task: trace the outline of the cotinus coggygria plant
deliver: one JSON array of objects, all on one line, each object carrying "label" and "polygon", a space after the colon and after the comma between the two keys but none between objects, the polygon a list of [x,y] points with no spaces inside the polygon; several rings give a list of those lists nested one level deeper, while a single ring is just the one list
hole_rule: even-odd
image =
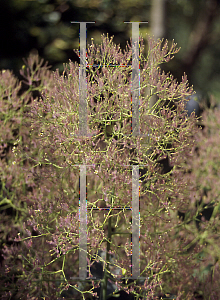
[{"label": "cotinus coggygria plant", "polygon": [[[107,37],[103,36],[102,46],[97,47],[92,43],[88,48],[88,66],[92,66],[96,63],[100,68],[92,69],[87,79],[87,119],[90,136],[79,136],[79,66],[71,62],[65,65],[65,71],[60,75],[58,70],[53,73],[53,87],[43,89],[39,101],[35,100],[24,116],[27,120],[26,124],[30,129],[30,142],[25,146],[18,142],[15,160],[18,165],[23,161],[32,162],[32,167],[22,166],[21,171],[29,175],[35,183],[34,191],[28,195],[29,216],[23,227],[23,232],[15,239],[20,242],[20,248],[5,248],[5,266],[11,269],[13,264],[10,251],[14,251],[21,261],[21,274],[16,283],[20,293],[27,299],[35,299],[39,297],[61,298],[63,290],[71,291],[72,299],[84,299],[92,296],[94,287],[101,286],[103,300],[111,296],[106,294],[108,274],[110,270],[108,263],[109,254],[113,253],[116,257],[115,264],[126,277],[131,277],[131,261],[132,249],[129,239],[132,229],[132,211],[118,208],[132,207],[132,165],[139,165],[140,223],[140,275],[146,279],[140,284],[135,280],[128,284],[119,277],[115,277],[115,285],[129,294],[146,299],[156,299],[158,293],[171,293],[176,295],[176,299],[191,299],[198,282],[192,276],[192,271],[199,264],[194,258],[201,249],[201,245],[196,245],[191,253],[186,252],[185,248],[190,242],[187,234],[174,238],[180,226],[177,211],[188,205],[190,190],[185,176],[185,163],[195,145],[194,136],[198,131],[195,115],[188,117],[184,109],[186,100],[194,91],[189,85],[185,73],[180,84],[172,76],[161,71],[160,64],[168,62],[178,50],[175,43],[168,47],[168,42],[156,41],[148,35],[148,57],[143,57],[143,39],[140,39],[140,97],[139,112],[140,136],[132,135],[131,94],[131,68],[132,50],[129,43],[124,53]],[[80,226],[79,211],[80,185],[79,181],[80,169],[82,165],[86,166],[87,206],[87,250],[88,258],[94,257],[100,249],[107,249],[106,270],[103,280],[83,284],[78,280],[70,279],[79,277],[79,232]],[[171,169],[164,173],[159,162],[168,156]],[[154,107],[150,107],[149,102],[154,93],[158,99]],[[110,210],[99,210],[98,207],[105,207]],[[146,96],[146,89],[150,92]]]}]

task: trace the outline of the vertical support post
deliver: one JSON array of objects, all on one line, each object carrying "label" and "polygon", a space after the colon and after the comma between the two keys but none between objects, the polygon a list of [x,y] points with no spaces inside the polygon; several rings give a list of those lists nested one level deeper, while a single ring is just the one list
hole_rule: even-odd
[{"label": "vertical support post", "polygon": [[137,165],[133,165],[132,168],[132,277],[133,279],[137,279],[140,275],[140,247],[139,243],[140,233],[140,219],[139,204],[140,206],[139,199],[139,166]]},{"label": "vertical support post", "polygon": [[79,207],[80,205],[79,212],[79,218],[80,222],[79,233],[79,275],[80,279],[86,279],[87,275],[87,212],[86,191],[86,165],[81,165],[80,168],[80,196]]},{"label": "vertical support post", "polygon": [[[91,136],[87,132],[87,93],[86,70],[86,39],[87,35],[86,26],[87,23],[96,23],[94,22],[77,22],[73,21],[71,23],[80,23],[80,57],[79,80],[79,136]],[[79,279],[86,279],[87,275],[87,214],[86,191],[86,165],[82,165],[80,168],[80,185],[79,218],[80,222],[79,237]]]},{"label": "vertical support post", "polygon": [[123,22],[126,23],[131,23],[132,25],[132,85],[131,89],[132,93],[132,135],[134,136],[138,136],[140,135],[139,116],[139,105],[140,85],[140,77],[139,56],[139,23],[149,23],[147,22]]},{"label": "vertical support post", "polygon": [[86,103],[87,96],[87,92],[86,71],[86,23],[84,22],[80,22],[80,58],[79,79],[79,131],[81,136],[87,136],[87,101]]},{"label": "vertical support post", "polygon": [[[132,278],[137,279],[140,275],[140,241],[139,243],[140,235],[140,218],[139,205],[140,207],[139,198],[139,167],[139,165],[132,166],[132,264],[131,262],[132,268]],[[140,78],[139,55],[139,22],[123,22],[126,23],[132,23],[132,89],[131,87],[132,93],[132,136],[140,136],[139,115],[139,106],[140,84]],[[142,23],[148,23],[147,21]]]},{"label": "vertical support post", "polygon": [[132,132],[133,136],[137,136],[140,134],[139,121],[139,100],[140,84],[139,75],[140,77],[139,62],[139,23],[132,23]]},{"label": "vertical support post", "polygon": [[72,21],[71,23],[79,23],[80,25],[80,58],[79,79],[79,136],[89,136],[91,135],[87,133],[87,100],[86,102],[87,96],[87,92],[86,71],[86,39],[87,35],[86,24],[89,23],[96,23],[94,22],[76,22]]}]

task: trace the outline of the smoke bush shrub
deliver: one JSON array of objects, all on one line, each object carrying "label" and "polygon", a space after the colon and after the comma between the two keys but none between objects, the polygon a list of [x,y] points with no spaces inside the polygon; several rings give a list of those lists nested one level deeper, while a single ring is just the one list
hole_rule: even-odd
[{"label": "smoke bush shrub", "polygon": [[[190,194],[195,187],[185,175],[187,167],[185,163],[192,155],[192,150],[195,145],[194,137],[200,131],[196,126],[196,119],[193,113],[188,119],[184,110],[186,98],[194,92],[189,86],[185,74],[179,84],[172,75],[161,72],[159,65],[172,59],[178,51],[174,42],[168,50],[168,42],[155,41],[148,35],[148,56],[146,60],[142,54],[144,48],[142,39],[140,49],[143,66],[140,77],[140,132],[146,136],[131,136],[131,78],[128,78],[128,72],[132,68],[126,65],[133,55],[130,44],[124,53],[107,38],[103,36],[103,44],[97,49],[93,43],[88,49],[88,64],[93,65],[96,60],[103,66],[101,75],[98,70],[93,75],[96,81],[91,80],[91,74],[88,80],[88,124],[92,137],[77,137],[79,118],[78,112],[79,102],[79,67],[71,62],[65,66],[65,72],[61,76],[58,71],[53,73],[53,80],[41,90],[42,98],[35,101],[25,113],[25,126],[31,130],[29,143],[17,145],[15,161],[18,165],[25,161],[26,165],[22,166],[22,172],[34,182],[34,189],[27,195],[20,194],[20,199],[28,202],[29,217],[23,224],[24,235],[15,239],[23,247],[4,247],[4,273],[13,266],[12,254],[14,250],[21,263],[21,275],[16,284],[17,290],[27,299],[46,297],[57,300],[63,289],[73,288],[77,293],[74,297],[88,297],[92,290],[86,284],[81,291],[69,277],[78,277],[79,221],[79,169],[76,165],[90,165],[87,169],[87,207],[97,206],[103,203],[105,207],[131,206],[131,168],[124,166],[133,164],[146,165],[145,174],[140,180],[141,211],[140,264],[141,276],[146,278],[144,285],[132,284],[129,287],[118,278],[116,283],[119,289],[138,294],[147,299],[155,299],[157,292],[177,294],[177,299],[193,299],[193,292],[199,287],[199,280],[193,277],[193,270],[199,267],[199,263],[196,259],[203,246],[197,243],[191,252],[184,249],[191,241],[197,229],[189,231],[186,224],[181,225],[177,217],[177,211],[188,207],[190,200]],[[104,249],[103,244],[109,228],[115,222],[119,232],[131,232],[131,211],[113,211],[107,215],[102,211],[96,213],[91,209],[87,214],[88,221],[87,226],[88,231],[87,244],[88,254],[91,258],[100,248]],[[117,266],[126,270],[126,277],[131,276],[130,264],[131,248],[127,236],[115,237],[111,227],[111,243],[106,244],[116,256]],[[173,169],[164,175],[153,158],[156,154],[161,159],[168,155]],[[153,93],[157,95],[158,100],[153,110],[148,106]],[[32,84],[32,73],[26,73],[27,84]],[[122,64],[127,67],[111,68],[109,64]],[[150,92],[149,96],[144,95],[146,86]],[[63,278],[63,285],[55,285]],[[176,106],[175,111],[170,108],[171,104]],[[10,282],[6,286],[10,290]],[[104,99],[99,97],[102,92]],[[94,103],[95,95],[98,102]],[[32,236],[30,230],[36,233]],[[110,128],[110,134],[106,134]]]}]

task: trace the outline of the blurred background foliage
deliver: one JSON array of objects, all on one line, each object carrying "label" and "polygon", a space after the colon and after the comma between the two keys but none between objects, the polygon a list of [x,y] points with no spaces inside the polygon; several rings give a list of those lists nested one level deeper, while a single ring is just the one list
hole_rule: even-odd
[{"label": "blurred background foliage", "polygon": [[73,49],[79,49],[79,24],[72,24],[71,21],[97,22],[93,24],[87,24],[87,47],[93,37],[95,44],[101,44],[101,33],[114,35],[113,41],[124,49],[132,34],[132,25],[123,21],[148,21],[148,24],[139,24],[140,32],[145,40],[146,33],[152,34],[157,38],[167,38],[170,43],[173,39],[182,50],[176,55],[174,60],[164,66],[166,72],[170,71],[179,82],[184,72],[186,72],[190,84],[205,97],[213,95],[218,103],[220,98],[220,18],[220,0],[114,0],[9,0],[1,2],[0,23],[1,27],[0,36],[1,41],[0,50],[0,69],[11,69],[19,79],[19,71],[23,64],[23,57],[28,57],[29,53],[38,51],[39,55],[52,65],[52,70],[58,69],[63,72],[63,63],[76,60]]}]

